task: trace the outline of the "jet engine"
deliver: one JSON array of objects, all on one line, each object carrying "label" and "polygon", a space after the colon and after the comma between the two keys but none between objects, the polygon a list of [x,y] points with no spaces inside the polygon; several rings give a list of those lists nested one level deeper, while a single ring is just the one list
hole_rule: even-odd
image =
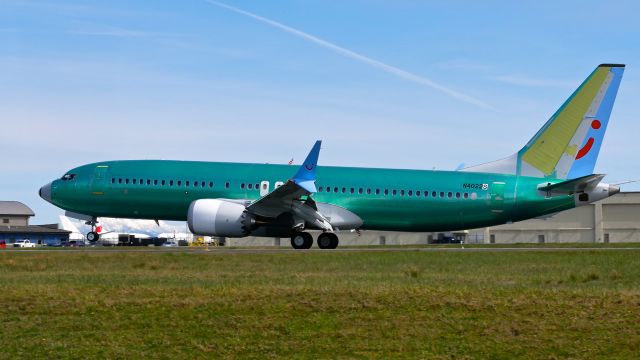
[{"label": "jet engine", "polygon": [[247,213],[244,205],[231,201],[215,199],[200,199],[192,202],[189,207],[187,220],[190,231],[195,234],[202,235],[228,237],[243,237],[248,235],[254,222],[253,217]]}]

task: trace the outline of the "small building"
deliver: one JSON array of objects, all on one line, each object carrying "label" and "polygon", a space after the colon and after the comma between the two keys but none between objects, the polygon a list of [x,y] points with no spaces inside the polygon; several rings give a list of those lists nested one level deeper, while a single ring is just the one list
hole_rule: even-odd
[{"label": "small building", "polygon": [[16,201],[0,201],[0,226],[28,226],[30,216],[31,217],[36,215],[31,208],[20,202]]},{"label": "small building", "polygon": [[27,239],[37,244],[44,245],[58,245],[69,240],[70,231],[58,229],[57,224],[43,225],[29,225],[30,217],[35,215],[32,209],[20,202],[14,201],[0,201],[0,241],[4,241],[7,245],[20,240]]}]

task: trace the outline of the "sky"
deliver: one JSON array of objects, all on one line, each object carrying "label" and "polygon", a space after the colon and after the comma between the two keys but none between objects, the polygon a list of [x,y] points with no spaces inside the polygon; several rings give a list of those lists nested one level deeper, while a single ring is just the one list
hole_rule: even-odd
[{"label": "sky", "polygon": [[[319,164],[324,165],[454,170],[460,163],[473,165],[509,156],[523,146],[599,63],[623,63],[627,66],[595,171],[607,174],[606,182],[640,179],[637,109],[640,90],[639,1],[482,1],[352,0],[338,1],[233,1],[179,0],[129,1],[0,0],[0,148],[1,154],[0,199],[23,201],[37,213],[32,223],[54,223],[63,211],[37,197],[38,188],[74,167],[91,162],[121,159],[170,159],[270,163],[301,162],[316,139],[324,140]],[[640,191],[640,183],[623,185],[623,191]]]}]

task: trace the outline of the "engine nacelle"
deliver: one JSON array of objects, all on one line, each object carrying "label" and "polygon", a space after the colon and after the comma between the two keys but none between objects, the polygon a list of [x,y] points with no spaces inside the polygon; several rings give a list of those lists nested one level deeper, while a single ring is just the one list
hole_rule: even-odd
[{"label": "engine nacelle", "polygon": [[241,204],[229,201],[214,199],[200,199],[192,202],[189,207],[187,220],[190,231],[195,234],[202,235],[228,237],[243,237],[249,235],[252,219],[246,212],[245,206]]}]

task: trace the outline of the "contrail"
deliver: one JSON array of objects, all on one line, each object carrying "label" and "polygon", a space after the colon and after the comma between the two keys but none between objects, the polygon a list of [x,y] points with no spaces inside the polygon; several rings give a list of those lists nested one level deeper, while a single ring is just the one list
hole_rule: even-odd
[{"label": "contrail", "polygon": [[204,0],[208,3],[249,17],[309,41],[352,59],[359,61],[386,72],[397,76],[406,80],[433,88],[455,98],[480,107],[493,110],[493,107],[478,99],[446,87],[426,78],[387,64],[355,52],[332,43],[312,35],[288,26],[281,23],[223,3],[213,0]]}]

